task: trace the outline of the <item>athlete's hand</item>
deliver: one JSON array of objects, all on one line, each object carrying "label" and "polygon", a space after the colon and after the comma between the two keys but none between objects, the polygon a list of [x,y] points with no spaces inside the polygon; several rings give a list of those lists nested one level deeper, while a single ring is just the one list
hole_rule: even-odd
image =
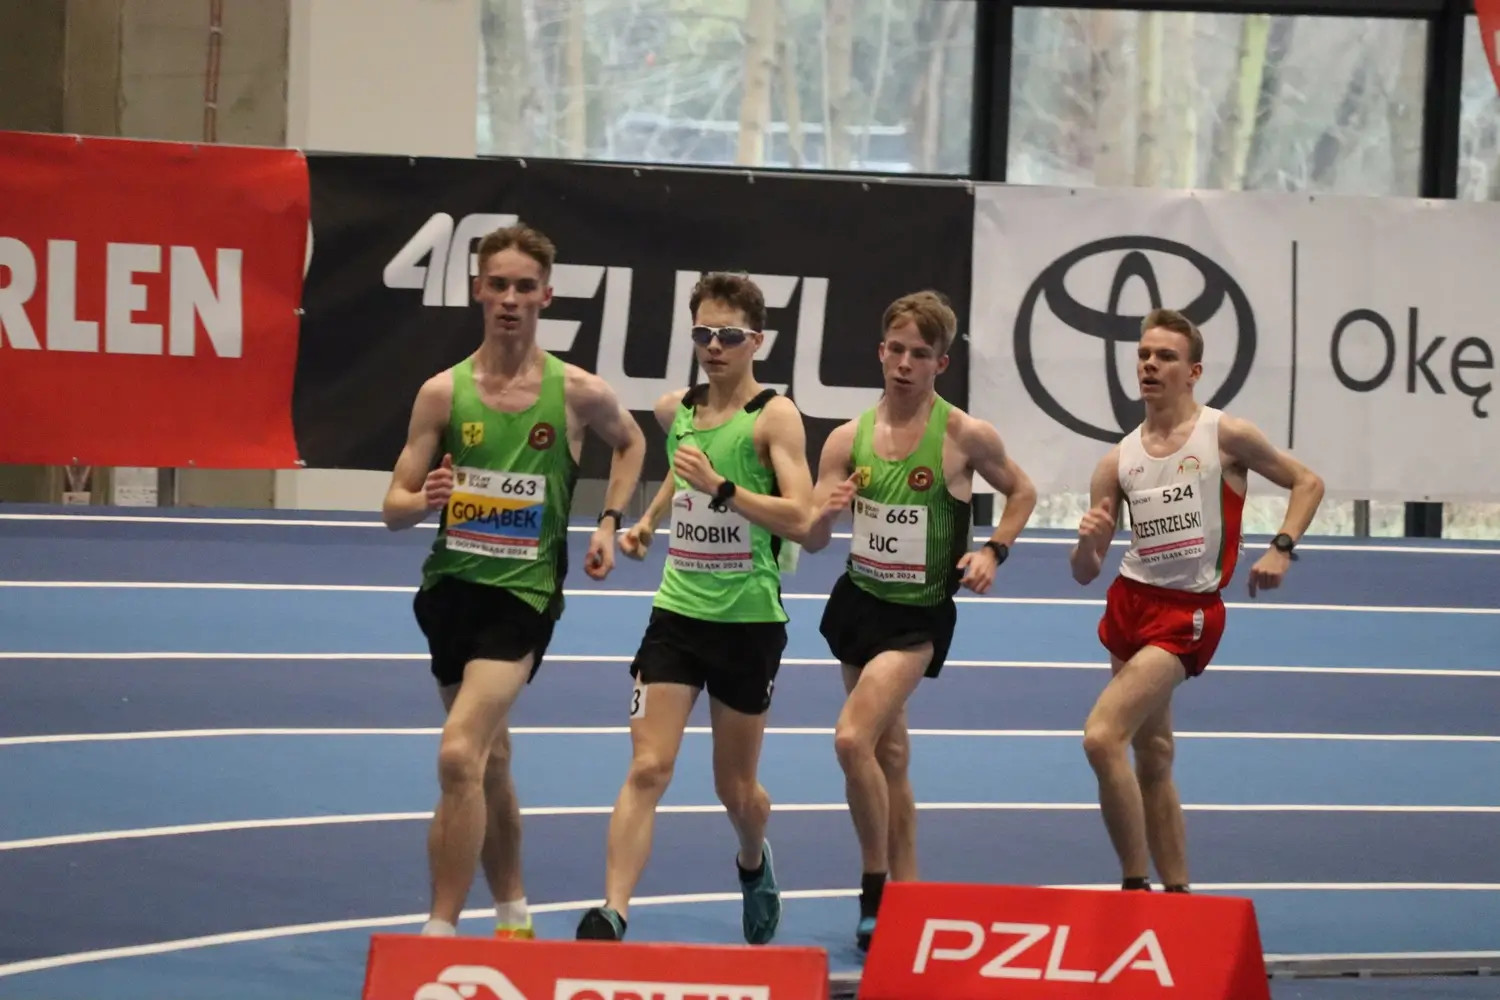
[{"label": "athlete's hand", "polygon": [[1253,566],[1249,575],[1249,593],[1252,598],[1256,596],[1258,590],[1269,590],[1278,588],[1291,563],[1290,555],[1272,547]]},{"label": "athlete's hand", "polygon": [[437,510],[446,507],[453,490],[454,483],[453,460],[451,454],[445,454],[439,466],[428,473],[424,483],[423,490],[428,510]]},{"label": "athlete's hand", "polygon": [[615,542],[613,529],[606,523],[601,523],[592,535],[584,563],[585,573],[593,579],[602,581],[608,576],[613,567]]},{"label": "athlete's hand", "polygon": [[844,510],[848,509],[859,488],[859,475],[855,473],[837,486],[826,500],[817,517],[820,522],[832,523]]},{"label": "athlete's hand", "polygon": [[964,587],[978,594],[985,594],[993,582],[995,573],[998,568],[998,561],[993,551],[985,546],[975,551],[967,553],[959,560],[957,567],[964,571],[961,583]]},{"label": "athlete's hand", "polygon": [[618,540],[619,550],[628,557],[637,560],[642,560],[646,555],[654,536],[654,527],[647,520],[642,519],[629,529],[621,533]]},{"label": "athlete's hand", "polygon": [[1079,536],[1080,542],[1090,546],[1096,551],[1105,550],[1116,530],[1116,519],[1111,498],[1104,498],[1099,505],[1091,508],[1083,514],[1079,526]]},{"label": "athlete's hand", "polygon": [[715,471],[706,455],[699,449],[690,445],[683,445],[678,448],[674,456],[673,471],[695,489],[711,496],[717,491],[719,485],[725,479]]}]

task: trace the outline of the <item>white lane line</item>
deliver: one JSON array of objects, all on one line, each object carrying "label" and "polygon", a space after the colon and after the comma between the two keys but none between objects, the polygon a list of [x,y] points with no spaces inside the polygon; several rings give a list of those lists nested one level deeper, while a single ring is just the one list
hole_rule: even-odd
[{"label": "white lane line", "polygon": [[[77,661],[332,661],[367,662],[427,661],[427,653],[316,652],[126,651],[0,651],[0,660]],[[1213,672],[1294,673],[1440,677],[1483,677],[1500,678],[1500,668],[1410,668],[1406,667],[1213,664]],[[947,666],[966,668],[1096,670],[1108,670],[1108,662],[1102,661],[977,660],[947,659]],[[634,656],[602,654],[563,654],[548,652],[547,662],[606,663],[630,663]],[[783,666],[837,666],[839,662],[831,658],[808,658],[788,657],[781,660]]]},{"label": "white lane line", "polygon": [[[432,811],[413,811],[233,820],[53,835],[0,841],[0,852],[47,848],[119,841],[257,830],[425,821],[432,819]],[[1206,813],[1500,815],[1500,806],[1452,805],[1186,803],[1184,811]],[[1097,803],[1084,802],[918,802],[916,809],[926,812],[1097,812]],[[612,805],[563,807],[522,807],[522,816],[538,818],[611,815]],[[772,810],[781,813],[848,812],[846,803],[775,803]],[[659,805],[656,813],[678,815],[724,813],[722,804],[703,805]]]},{"label": "white lane line", "polygon": [[[168,590],[359,593],[387,593],[409,595],[414,592],[414,585],[304,584],[224,581],[201,582],[189,581],[32,580],[0,580],[0,588],[22,589],[117,590]],[[1356,605],[1305,603],[1240,602],[1226,601],[1225,608],[1245,610],[1443,615],[1500,615],[1500,607],[1471,607],[1392,605]],[[1048,598],[957,596],[955,602],[997,605],[1079,607],[1104,607],[1104,598]],[[657,591],[599,588],[565,589],[563,596],[577,598],[654,598]],[[826,601],[828,595],[823,593],[783,593],[783,600]]]},{"label": "white lane line", "polygon": [[[245,727],[25,735],[0,738],[0,747],[48,744],[104,743],[151,740],[241,737],[306,737],[437,736],[441,727]],[[1474,734],[1334,733],[1227,731],[1182,731],[1174,734],[1175,738],[1224,740],[1442,743],[1500,744],[1500,735]],[[949,738],[1078,738],[1081,729],[1002,729],[910,728],[911,736]],[[630,734],[629,726],[516,726],[509,729],[512,736],[614,736]],[[833,727],[766,727],[766,735],[799,736],[833,736]],[[712,729],[707,726],[687,726],[686,735],[711,735]]]}]

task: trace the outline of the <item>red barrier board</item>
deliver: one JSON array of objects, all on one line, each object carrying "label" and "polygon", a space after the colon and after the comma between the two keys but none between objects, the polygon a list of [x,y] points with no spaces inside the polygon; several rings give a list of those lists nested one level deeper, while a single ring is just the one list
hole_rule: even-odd
[{"label": "red barrier board", "polygon": [[1500,88],[1500,0],[1475,0],[1475,6],[1478,19],[1478,26],[1483,45],[1497,88]]},{"label": "red barrier board", "polygon": [[299,151],[0,132],[0,378],[0,462],[18,463],[236,468],[292,467],[298,464],[291,405],[311,201],[305,160]]},{"label": "red barrier board", "polygon": [[486,938],[377,934],[372,936],[362,1000],[822,1000],[828,993],[826,952],[818,948],[687,945],[588,941],[521,941]]},{"label": "red barrier board", "polygon": [[1269,988],[1253,905],[1250,900],[1202,895],[955,884],[891,883],[886,886],[858,994],[861,1000],[990,1000],[998,995],[1010,1000],[1147,1000],[1190,997],[1194,1000],[1269,1000]]}]

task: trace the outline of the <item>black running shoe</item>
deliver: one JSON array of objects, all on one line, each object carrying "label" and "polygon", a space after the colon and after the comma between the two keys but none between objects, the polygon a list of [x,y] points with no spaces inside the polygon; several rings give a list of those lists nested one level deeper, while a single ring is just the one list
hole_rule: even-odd
[{"label": "black running shoe", "polygon": [[575,940],[595,940],[618,941],[624,938],[626,922],[615,909],[604,907],[594,907],[585,912],[579,922],[575,936]]}]

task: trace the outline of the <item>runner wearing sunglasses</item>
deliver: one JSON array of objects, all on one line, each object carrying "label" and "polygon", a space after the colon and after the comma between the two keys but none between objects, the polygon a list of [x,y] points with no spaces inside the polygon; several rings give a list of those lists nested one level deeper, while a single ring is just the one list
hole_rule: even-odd
[{"label": "runner wearing sunglasses", "polygon": [[643,517],[620,537],[620,552],[643,559],[659,524],[670,509],[670,536],[662,578],[647,628],[630,669],[634,679],[630,705],[633,757],[609,825],[604,906],[586,911],[577,928],[578,939],[619,940],[625,936],[629,901],[650,855],[656,806],[669,784],[690,712],[703,688],[710,698],[715,788],[740,842],[736,865],[743,901],[742,933],[749,944],[772,941],[782,909],[766,833],[771,799],[758,781],[758,764],[767,712],[786,639],[787,615],[781,601],[779,560],[786,541],[800,542],[813,490],[801,414],[791,400],[757,382],[752,365],[764,338],[765,305],[762,292],[747,276],[714,272],[701,278],[690,297],[696,358],[707,383],[666,394],[654,408],[664,432],[670,472]]}]

